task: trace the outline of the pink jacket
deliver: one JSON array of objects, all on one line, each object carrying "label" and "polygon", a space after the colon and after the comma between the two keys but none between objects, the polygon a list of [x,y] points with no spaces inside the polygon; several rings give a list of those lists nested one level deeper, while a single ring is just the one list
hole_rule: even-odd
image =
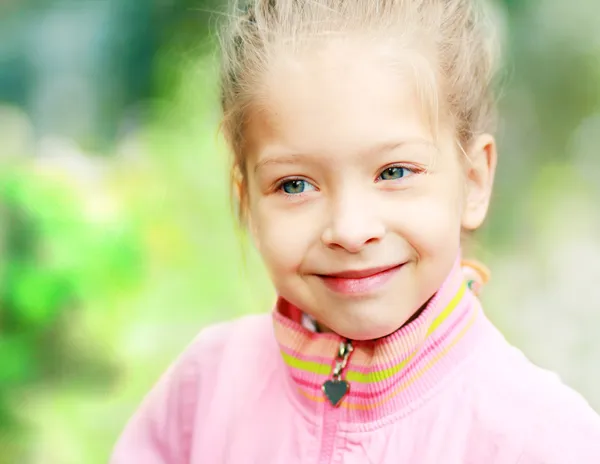
[{"label": "pink jacket", "polygon": [[321,387],[331,376],[341,338],[333,334],[318,334],[303,327],[294,308],[280,300],[273,315],[253,316],[205,329],[156,385],[126,428],[115,449],[111,464],[292,464],[296,463],[533,464],[600,464],[600,419],[580,395],[563,385],[556,376],[532,365],[518,350],[510,346],[486,318],[477,299],[466,286],[458,265],[420,317],[390,336],[377,341],[356,343],[343,374],[351,390],[336,408],[327,401]]}]

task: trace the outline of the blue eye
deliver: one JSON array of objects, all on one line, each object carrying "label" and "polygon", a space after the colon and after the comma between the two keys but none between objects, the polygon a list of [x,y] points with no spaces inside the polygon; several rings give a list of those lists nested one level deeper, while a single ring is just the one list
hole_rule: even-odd
[{"label": "blue eye", "polygon": [[384,180],[396,180],[404,177],[411,171],[408,169],[403,167],[395,166],[387,168],[380,174],[379,179]]},{"label": "blue eye", "polygon": [[280,189],[285,193],[289,195],[296,195],[304,193],[308,191],[315,190],[315,187],[307,181],[300,179],[289,180],[284,182],[280,185]]}]

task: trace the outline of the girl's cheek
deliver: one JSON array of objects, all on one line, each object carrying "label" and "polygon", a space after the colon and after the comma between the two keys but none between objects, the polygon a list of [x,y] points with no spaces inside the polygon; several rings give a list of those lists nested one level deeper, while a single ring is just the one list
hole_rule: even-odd
[{"label": "girl's cheek", "polygon": [[460,214],[456,202],[448,200],[442,201],[437,197],[429,196],[424,196],[405,203],[396,210],[391,227],[400,231],[414,242],[431,243],[434,247],[436,242],[443,242],[445,236],[453,236],[460,233]]},{"label": "girl's cheek", "polygon": [[273,254],[288,255],[293,255],[298,248],[306,239],[307,234],[305,225],[300,221],[293,220],[288,215],[276,214],[262,214],[259,219],[260,223],[258,229],[259,234],[265,250],[271,250]]}]

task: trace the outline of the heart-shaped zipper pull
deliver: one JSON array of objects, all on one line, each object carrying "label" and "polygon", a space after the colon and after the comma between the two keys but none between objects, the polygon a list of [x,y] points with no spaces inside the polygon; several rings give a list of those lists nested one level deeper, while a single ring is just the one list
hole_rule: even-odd
[{"label": "heart-shaped zipper pull", "polygon": [[337,407],[348,393],[350,388],[349,383],[345,380],[327,380],[323,385],[323,391],[329,401],[333,407]]}]

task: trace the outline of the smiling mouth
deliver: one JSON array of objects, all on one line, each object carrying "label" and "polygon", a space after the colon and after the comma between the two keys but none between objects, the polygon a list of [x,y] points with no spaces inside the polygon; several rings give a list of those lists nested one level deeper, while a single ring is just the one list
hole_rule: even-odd
[{"label": "smiling mouth", "polygon": [[327,288],[336,293],[347,295],[354,295],[371,293],[381,288],[402,268],[405,263],[395,265],[385,266],[361,270],[352,270],[324,275],[318,275]]}]

